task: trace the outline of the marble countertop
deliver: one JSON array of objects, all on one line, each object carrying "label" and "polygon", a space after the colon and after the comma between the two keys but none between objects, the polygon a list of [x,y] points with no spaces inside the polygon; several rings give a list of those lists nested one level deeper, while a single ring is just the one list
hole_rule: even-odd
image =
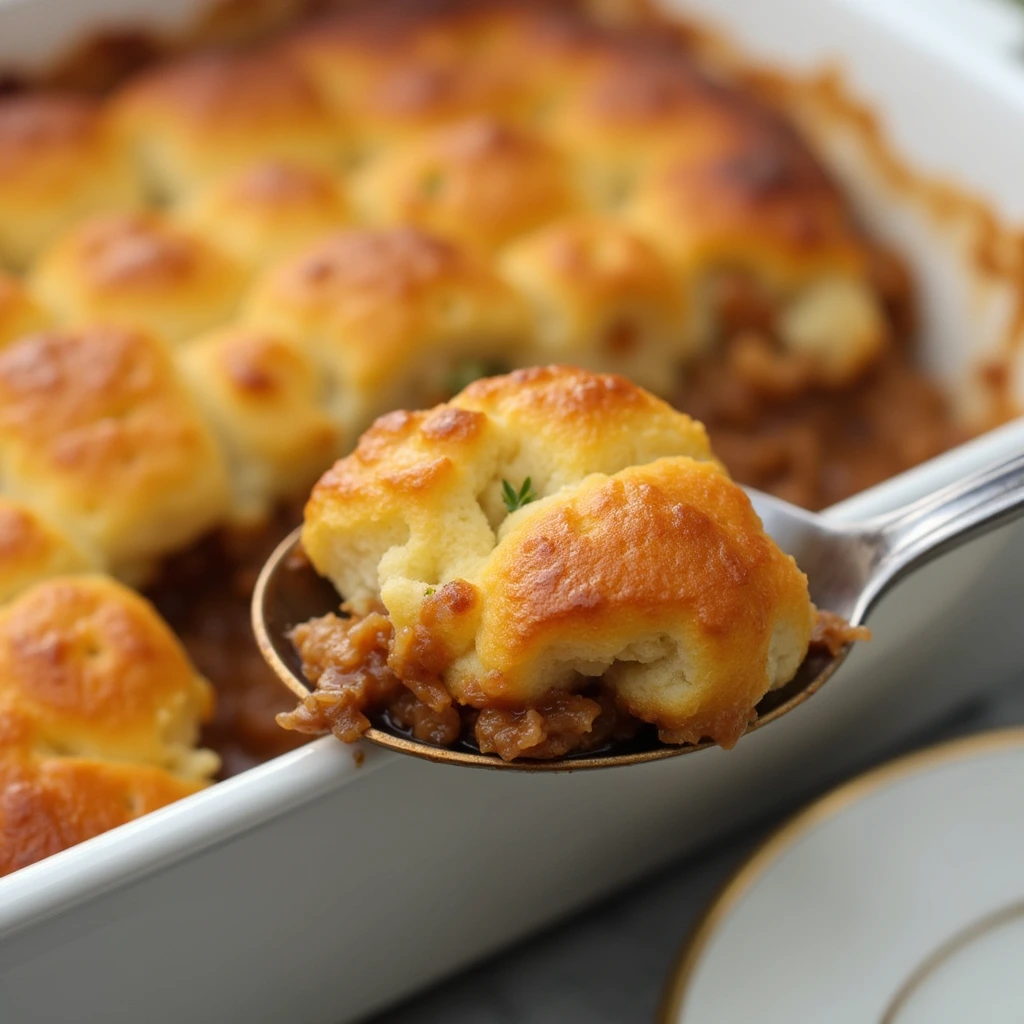
[{"label": "marble countertop", "polygon": [[[778,820],[742,834],[697,857],[686,860],[620,894],[380,1016],[372,1024],[571,1024],[644,1024],[655,1021],[661,993],[673,969],[681,945],[700,914],[720,886],[763,836],[778,824]],[[889,752],[891,756],[957,736],[1002,726],[1024,724],[1024,680],[1004,687],[975,705],[961,709],[953,719]]]}]

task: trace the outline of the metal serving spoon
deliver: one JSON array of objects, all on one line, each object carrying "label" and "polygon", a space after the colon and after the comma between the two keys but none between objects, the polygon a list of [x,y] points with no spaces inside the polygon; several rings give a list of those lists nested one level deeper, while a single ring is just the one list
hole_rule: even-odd
[{"label": "metal serving spoon", "polygon": [[[747,491],[767,530],[783,550],[792,554],[809,579],[811,597],[817,607],[839,614],[852,625],[861,625],[874,604],[894,582],[941,552],[1018,515],[1024,510],[1024,454],[967,477],[890,513],[855,523],[837,523],[751,489]],[[339,597],[330,583],[319,577],[304,559],[295,558],[301,531],[297,528],[280,544],[261,571],[253,597],[252,622],[261,653],[282,682],[301,699],[310,692],[297,652],[287,636],[294,625],[338,609]],[[628,743],[554,760],[503,760],[496,755],[483,754],[466,743],[446,749],[422,742],[395,728],[381,715],[364,737],[381,746],[437,762],[522,771],[569,770],[626,765],[681,755],[709,747],[711,743],[675,746],[660,743],[652,731]],[[758,729],[788,713],[820,689],[848,655],[849,646],[834,657],[812,651],[791,683],[763,697],[748,732]]]}]

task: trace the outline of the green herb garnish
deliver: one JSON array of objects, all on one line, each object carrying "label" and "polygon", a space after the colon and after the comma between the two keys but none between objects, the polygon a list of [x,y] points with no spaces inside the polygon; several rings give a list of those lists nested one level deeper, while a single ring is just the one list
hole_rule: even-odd
[{"label": "green herb garnish", "polygon": [[434,595],[436,591],[436,587],[427,587],[425,591],[425,596],[429,597],[430,596]]},{"label": "green herb garnish", "polygon": [[513,487],[506,479],[502,481],[503,500],[509,514],[536,500],[538,496],[532,491],[531,478],[527,476],[518,492]]}]

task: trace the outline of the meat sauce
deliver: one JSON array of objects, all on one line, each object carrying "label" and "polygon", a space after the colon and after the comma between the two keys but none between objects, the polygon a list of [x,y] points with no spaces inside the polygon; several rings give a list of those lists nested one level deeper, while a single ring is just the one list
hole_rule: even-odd
[{"label": "meat sauce", "polygon": [[371,727],[370,715],[385,714],[392,725],[421,741],[446,747],[466,738],[483,753],[496,753],[507,761],[522,756],[537,759],[556,758],[632,738],[641,724],[619,710],[608,695],[593,685],[582,693],[551,692],[531,707],[518,709],[457,707],[438,683],[431,688],[429,705],[421,697],[421,683],[404,684],[387,663],[394,658],[391,625],[385,614],[374,612],[360,618],[344,618],[330,614],[296,627],[292,637],[301,656],[304,673],[316,689],[293,710],[278,716],[278,723],[286,729],[313,735],[330,734],[351,743]]},{"label": "meat sauce", "polygon": [[[417,686],[403,682],[390,666],[396,662],[392,627],[385,614],[377,610],[365,616],[348,618],[330,614],[296,627],[291,636],[302,658],[302,670],[315,689],[293,710],[279,714],[276,720],[284,729],[306,735],[332,734],[346,742],[353,742],[371,728],[371,717],[384,715],[389,725],[425,743],[449,747],[462,741],[483,753],[495,753],[507,761],[522,757],[541,761],[600,749],[631,740],[647,725],[618,707],[611,693],[592,681],[579,693],[552,691],[527,708],[476,708],[455,705],[440,683],[435,684],[430,705],[420,699]],[[868,628],[851,626],[832,612],[818,611],[811,642],[812,652],[834,658],[848,643],[871,639]],[[669,731],[659,730],[658,737],[664,743],[684,742]],[[445,696],[442,702],[436,700],[437,689]]]},{"label": "meat sauce", "polygon": [[244,532],[220,531],[167,561],[157,582],[146,593],[181,639],[198,670],[215,686],[217,697],[215,716],[205,729],[201,742],[221,755],[223,777],[234,775],[300,745],[306,738],[277,727],[275,715],[294,706],[294,699],[264,662],[253,637],[250,622],[250,601],[259,569],[279,541],[300,519],[298,509],[283,510],[261,528]]}]

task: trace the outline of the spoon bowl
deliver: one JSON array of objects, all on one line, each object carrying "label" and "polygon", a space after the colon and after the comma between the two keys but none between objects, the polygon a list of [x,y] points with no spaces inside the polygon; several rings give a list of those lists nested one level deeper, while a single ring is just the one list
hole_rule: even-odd
[{"label": "spoon bowl", "polygon": [[[254,632],[262,654],[281,682],[301,700],[312,691],[302,672],[301,659],[288,635],[295,625],[338,609],[339,597],[331,583],[319,576],[301,553],[301,526],[283,539],[262,569],[254,591],[252,612]],[[667,745],[658,740],[653,728],[642,730],[634,740],[558,759],[505,761],[493,754],[483,754],[466,741],[449,747],[440,747],[416,739],[381,715],[370,716],[373,724],[363,738],[383,747],[437,762],[467,766],[526,771],[562,771],[640,763],[697,751],[715,745],[710,741],[698,744]],[[848,647],[834,657],[812,651],[791,682],[765,696],[757,707],[757,719],[748,727],[748,732],[766,725],[810,697],[829,678],[848,653]]]},{"label": "spoon bowl", "polygon": [[[852,626],[862,625],[875,602],[899,579],[942,552],[1019,515],[1024,509],[1024,454],[981,471],[895,511],[857,523],[838,523],[749,488],[748,494],[767,531],[783,551],[793,556],[808,578],[811,598],[817,607],[839,615]],[[312,689],[302,673],[301,660],[289,636],[295,625],[337,610],[341,599],[330,583],[317,574],[301,552],[299,527],[280,543],[261,571],[253,594],[252,623],[260,651],[281,682],[302,700]],[[443,748],[416,739],[381,715],[371,716],[372,725],[363,738],[383,747],[439,763],[518,771],[565,771],[622,766],[689,754],[715,745],[710,742],[670,746],[659,741],[653,727],[642,729],[634,740],[553,760],[503,760],[495,754],[483,754],[466,741]],[[746,732],[753,732],[788,714],[818,691],[834,675],[850,652],[849,644],[834,655],[813,648],[792,681],[763,697]]]}]

